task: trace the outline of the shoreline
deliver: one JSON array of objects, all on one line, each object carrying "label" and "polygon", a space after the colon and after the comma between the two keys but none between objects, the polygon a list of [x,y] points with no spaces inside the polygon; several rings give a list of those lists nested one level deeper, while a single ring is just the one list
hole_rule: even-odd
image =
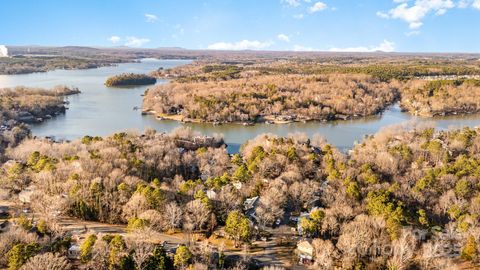
[{"label": "shoreline", "polygon": [[[324,120],[310,119],[297,119],[287,120],[275,119],[275,116],[260,116],[258,121],[250,121],[214,122],[203,121],[198,119],[186,119],[181,115],[177,114],[173,115],[157,113],[155,110],[142,110],[141,114],[155,116],[156,120],[162,121],[163,120],[169,120],[184,123],[209,124],[214,126],[221,125],[227,125],[231,124],[235,125],[252,126],[259,124],[271,124],[280,125],[294,123],[305,123],[309,122],[324,123],[330,123],[350,121],[374,118],[375,117],[379,117],[388,109],[386,108],[374,115],[364,116],[349,116],[345,118],[336,118],[332,120],[322,119]],[[411,117],[419,117],[423,119],[429,119],[433,120],[438,119],[459,116],[466,116],[464,117],[480,114],[480,110],[476,111],[447,112],[431,114],[420,114],[406,110],[400,106],[400,111]],[[401,104],[395,103],[388,106],[389,107]]]},{"label": "shoreline", "polygon": [[[345,121],[362,119],[366,119],[370,117],[380,116],[385,110],[380,111],[376,114],[367,116],[351,116],[339,117],[331,120],[325,119],[320,120],[316,119],[300,119],[296,118],[287,120],[283,119],[276,119],[276,117],[271,115],[264,116],[260,116],[258,121],[235,121],[215,122],[203,121],[199,119],[190,119],[178,114],[168,114],[158,113],[153,110],[142,110],[141,115],[150,115],[154,116],[158,120],[170,120],[185,123],[209,124],[214,125],[235,124],[247,126],[252,126],[258,124],[278,124],[303,123],[312,122],[325,123],[339,121]],[[388,105],[390,106],[394,104]]]}]

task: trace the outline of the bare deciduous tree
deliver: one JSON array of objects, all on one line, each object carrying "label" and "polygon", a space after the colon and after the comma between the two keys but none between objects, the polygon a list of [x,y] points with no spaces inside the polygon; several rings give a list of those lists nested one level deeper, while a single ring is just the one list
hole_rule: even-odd
[{"label": "bare deciduous tree", "polygon": [[40,254],[33,257],[28,260],[20,269],[23,270],[68,270],[72,268],[66,257],[62,256],[58,254],[50,253],[43,253],[45,254]]},{"label": "bare deciduous tree", "polygon": [[185,216],[186,221],[192,225],[192,230],[197,230],[202,229],[209,219],[210,215],[210,211],[208,208],[201,200],[197,199],[197,200],[190,201],[188,204],[187,202]]},{"label": "bare deciduous tree", "polygon": [[328,270],[333,269],[335,261],[338,257],[338,252],[330,240],[315,239],[312,243],[314,250],[314,264],[317,269]]},{"label": "bare deciduous tree", "polygon": [[132,256],[137,268],[137,269],[142,270],[146,268],[147,267],[146,263],[150,256],[151,256],[154,249],[154,246],[151,244],[142,240],[134,240],[129,242],[129,248],[134,251]]},{"label": "bare deciduous tree", "polygon": [[388,264],[391,269],[396,269],[401,270],[408,269],[409,265],[410,265],[413,258],[417,243],[417,240],[414,234],[410,231],[404,230],[399,238],[393,241],[392,246],[393,256],[389,260]]},{"label": "bare deciduous tree", "polygon": [[181,208],[174,202],[170,202],[172,203],[167,204],[164,210],[165,223],[165,228],[171,230],[176,228],[180,226],[183,218],[183,212]]}]

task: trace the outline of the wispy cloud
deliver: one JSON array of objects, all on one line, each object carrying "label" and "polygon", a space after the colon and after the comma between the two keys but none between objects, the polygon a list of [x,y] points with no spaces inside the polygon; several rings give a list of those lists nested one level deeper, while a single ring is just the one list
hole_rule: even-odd
[{"label": "wispy cloud", "polygon": [[254,40],[244,40],[232,43],[226,42],[220,42],[212,44],[208,46],[208,49],[215,50],[256,50],[265,49],[273,45],[274,43],[270,41],[265,41],[265,42]]},{"label": "wispy cloud", "polygon": [[290,6],[295,7],[299,6],[301,4],[301,0],[281,0],[281,2],[285,4]]},{"label": "wispy cloud", "polygon": [[391,52],[395,51],[395,43],[387,40],[384,40],[382,43],[376,46],[370,46],[366,47],[364,46],[354,47],[340,48],[334,47],[329,49],[329,51],[336,52],[373,52],[378,51],[387,52]]},{"label": "wispy cloud", "polygon": [[462,8],[467,8],[471,6],[471,7],[475,9],[479,9],[480,11],[480,0],[460,0],[457,5],[457,7]]},{"label": "wispy cloud", "polygon": [[126,41],[125,46],[134,47],[141,47],[145,44],[151,41],[147,38],[140,38],[133,36],[128,36],[130,37],[126,37]]},{"label": "wispy cloud", "polygon": [[[455,3],[451,0],[416,0],[411,6],[407,0],[394,0],[395,3],[398,4],[396,7],[386,12],[381,11],[377,12],[377,16],[387,19],[399,19],[404,21],[408,23],[411,29],[416,29],[420,28],[423,24],[423,19],[427,16],[432,13],[437,16],[445,14],[448,10],[456,7]],[[462,2],[458,5],[464,5]],[[474,0],[476,1],[480,1],[480,0]]]},{"label": "wispy cloud", "polygon": [[279,34],[278,36],[277,34],[277,39],[281,41],[288,42],[290,42],[290,37],[288,35],[284,34]]},{"label": "wispy cloud", "polygon": [[293,19],[294,18],[299,20],[304,18],[304,14],[295,14],[297,15],[293,15]]},{"label": "wispy cloud", "polygon": [[404,34],[407,36],[407,37],[419,35],[421,32],[416,30],[411,31]]},{"label": "wispy cloud", "polygon": [[121,38],[118,36],[111,36],[108,40],[112,42],[114,44],[118,44],[116,43],[120,42]]},{"label": "wispy cloud", "polygon": [[303,3],[310,3],[313,1],[311,0],[280,0],[280,2],[286,4],[287,6],[296,7],[300,6]]},{"label": "wispy cloud", "polygon": [[148,14],[148,13],[144,15],[146,19],[147,22],[153,23],[157,21],[158,19],[158,17],[157,16],[153,14]]},{"label": "wispy cloud", "polygon": [[309,12],[311,13],[315,13],[326,9],[328,7],[327,4],[326,4],[322,2],[316,2],[314,5],[309,8]]}]

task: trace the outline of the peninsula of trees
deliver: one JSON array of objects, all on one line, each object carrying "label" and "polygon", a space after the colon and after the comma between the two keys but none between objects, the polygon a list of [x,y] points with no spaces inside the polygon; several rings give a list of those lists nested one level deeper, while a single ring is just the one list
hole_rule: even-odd
[{"label": "peninsula of trees", "polygon": [[127,86],[146,85],[155,84],[156,82],[156,78],[148,75],[142,74],[128,73],[125,73],[118,75],[111,77],[110,77],[106,80],[105,85],[110,87],[119,86]]},{"label": "peninsula of trees", "polygon": [[45,72],[57,69],[87,69],[113,65],[114,64],[133,60],[118,58],[88,58],[65,56],[47,56],[25,57],[18,56],[10,58],[6,57],[0,59],[0,74],[24,74],[38,72]]},{"label": "peninsula of trees", "polygon": [[46,89],[22,87],[8,88],[0,88],[0,111],[4,123],[11,120],[27,123],[41,122],[43,119],[52,117],[65,112],[66,108],[66,103],[64,98],[69,95],[79,94],[81,92],[76,88],[71,88],[64,86],[57,86],[52,89]]},{"label": "peninsula of trees", "polygon": [[25,124],[37,123],[56,116],[65,112],[66,108],[65,96],[81,93],[77,88],[71,88],[64,86],[57,86],[52,89],[29,88],[25,87],[5,88],[0,88],[0,155],[6,147],[14,146],[19,142],[30,135],[30,131]]},{"label": "peninsula of trees", "polygon": [[480,100],[480,67],[474,63],[451,60],[440,63],[426,60],[422,63],[409,59],[398,59],[385,62],[378,59],[368,59],[363,63],[354,63],[343,60],[332,60],[326,63],[319,60],[273,60],[256,59],[225,63],[202,61],[176,68],[152,72],[154,76],[173,79],[170,83],[150,88],[145,95],[143,108],[146,113],[153,113],[160,117],[178,120],[219,123],[232,122],[273,122],[342,120],[369,116],[377,114],[393,103],[399,101],[403,109],[413,114],[424,116],[431,116],[478,112]]},{"label": "peninsula of trees", "polygon": [[387,106],[392,104],[398,97],[398,89],[395,83],[383,82],[368,75],[357,75],[332,74],[315,76],[287,75],[260,75],[253,78],[243,78],[217,82],[213,81],[184,83],[174,82],[149,89],[145,96],[144,109],[154,111],[160,115],[179,114],[185,119],[197,120],[203,122],[246,122],[275,121],[298,121],[347,119],[367,116],[379,113]]}]

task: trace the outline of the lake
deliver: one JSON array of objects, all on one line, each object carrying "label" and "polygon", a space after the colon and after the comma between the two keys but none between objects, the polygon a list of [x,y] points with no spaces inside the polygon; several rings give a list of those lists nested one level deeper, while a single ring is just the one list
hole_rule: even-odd
[{"label": "lake", "polygon": [[[73,140],[87,135],[98,136],[110,135],[116,132],[128,130],[136,130],[141,132],[147,128],[153,128],[160,132],[168,132],[182,125],[209,135],[216,133],[223,134],[230,153],[237,152],[241,144],[263,133],[270,133],[282,136],[297,132],[304,133],[311,137],[317,133],[334,145],[343,150],[351,148],[355,141],[360,141],[365,135],[374,134],[383,127],[410,121],[425,122],[432,122],[438,129],[457,128],[468,126],[474,127],[480,124],[480,114],[470,115],[429,118],[415,117],[401,111],[397,104],[388,108],[383,114],[363,119],[329,122],[316,122],[281,124],[259,124],[252,126],[245,126],[237,124],[232,124],[216,126],[209,124],[187,123],[185,124],[169,120],[158,120],[152,115],[142,116],[140,110],[134,110],[134,106],[141,108],[142,102],[142,94],[149,87],[145,86],[126,88],[109,88],[104,85],[105,80],[111,76],[126,72],[141,73],[147,73],[161,67],[168,68],[190,63],[188,60],[168,60],[144,59],[138,63],[126,63],[115,66],[83,70],[57,70],[44,73],[39,73],[15,75],[0,75],[0,87],[24,86],[49,88],[58,85],[76,86],[83,92],[78,95],[68,97],[69,107],[65,115],[61,115],[39,124],[31,125],[32,133],[37,136],[52,136],[58,139]],[[160,79],[158,84],[168,82]]]}]

